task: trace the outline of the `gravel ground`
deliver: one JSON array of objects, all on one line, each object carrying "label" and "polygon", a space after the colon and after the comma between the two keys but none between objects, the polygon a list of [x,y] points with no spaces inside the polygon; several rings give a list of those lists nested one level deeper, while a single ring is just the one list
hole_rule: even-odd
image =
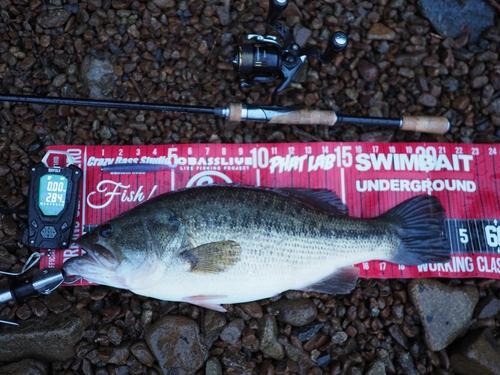
[{"label": "gravel ground", "polygon": [[[291,3],[281,19],[292,29],[298,44],[312,43],[324,49],[331,32],[338,27],[351,39],[345,51],[326,66],[310,59],[296,81],[279,98],[279,104],[337,110],[349,115],[396,117],[406,114],[446,115],[453,125],[446,135],[440,136],[352,126],[324,127],[268,126],[256,123],[232,123],[208,116],[0,103],[0,201],[4,209],[25,209],[29,180],[28,167],[42,158],[45,146],[56,144],[89,144],[235,143],[316,141],[425,141],[494,143],[500,138],[500,66],[499,57],[500,27],[489,28],[476,44],[470,44],[466,27],[455,39],[440,37],[419,13],[413,0],[345,1],[298,1]],[[171,373],[194,373],[198,367],[197,358],[209,359],[199,373],[256,374],[364,374],[454,374],[446,350],[435,352],[425,346],[421,324],[407,295],[407,281],[362,280],[354,292],[344,297],[288,292],[282,296],[286,307],[275,308],[272,301],[229,306],[228,315],[215,314],[187,304],[163,302],[136,296],[129,292],[100,287],[65,288],[48,297],[31,300],[22,306],[0,306],[0,318],[48,317],[78,310],[85,325],[83,336],[75,345],[76,358],[46,361],[45,370],[52,374],[158,374],[164,358],[154,350],[175,342],[156,342],[151,332],[175,325],[174,339],[189,331],[192,341],[184,348],[190,361]],[[274,83],[241,90],[231,63],[237,44],[249,33],[265,34],[266,1],[231,1],[229,6],[216,0],[192,1],[155,0],[149,3],[133,0],[91,0],[79,3],[74,0],[0,0],[0,80],[2,93],[68,97],[99,98],[209,106],[221,106],[235,102],[269,104]],[[16,239],[23,215],[4,213],[0,235],[0,269],[18,271],[31,252]],[[499,282],[491,280],[448,280],[445,284],[474,286],[479,292],[480,302],[498,294]],[[475,326],[496,329],[499,322],[496,314]],[[167,313],[177,320],[165,320]],[[198,336],[200,323],[205,331]],[[291,318],[279,315],[289,311]]]}]

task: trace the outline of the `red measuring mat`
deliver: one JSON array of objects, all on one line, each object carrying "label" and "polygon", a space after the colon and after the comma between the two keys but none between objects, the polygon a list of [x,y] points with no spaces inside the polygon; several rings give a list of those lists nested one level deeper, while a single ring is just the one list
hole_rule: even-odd
[{"label": "red measuring mat", "polygon": [[[358,265],[362,277],[373,278],[462,277],[479,277],[496,278],[500,277],[500,211],[499,194],[500,182],[495,165],[500,162],[500,145],[420,143],[280,143],[243,145],[231,144],[200,144],[132,146],[51,146],[49,150],[61,150],[70,153],[75,163],[84,173],[74,239],[103,222],[157,195],[182,188],[212,183],[237,183],[245,185],[268,187],[290,187],[333,190],[348,207],[350,216],[365,218],[376,217],[410,197],[428,193],[438,197],[446,210],[445,228],[452,247],[452,257],[450,263],[407,266],[372,260]],[[40,267],[60,267],[66,259],[82,254],[80,249],[74,245],[66,250],[45,250]],[[86,284],[84,280],[75,285]]]}]

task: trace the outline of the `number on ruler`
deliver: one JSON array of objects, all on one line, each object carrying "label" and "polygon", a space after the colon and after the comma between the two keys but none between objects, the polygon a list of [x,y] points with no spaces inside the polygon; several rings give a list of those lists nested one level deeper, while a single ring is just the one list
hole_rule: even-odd
[{"label": "number on ruler", "polygon": [[500,246],[500,227],[499,227],[495,225],[486,225],[485,228],[485,235],[488,246],[495,248]]},{"label": "number on ruler", "polygon": [[466,228],[459,228],[459,235],[460,241],[462,244],[466,244],[469,243],[469,237],[468,232]]}]

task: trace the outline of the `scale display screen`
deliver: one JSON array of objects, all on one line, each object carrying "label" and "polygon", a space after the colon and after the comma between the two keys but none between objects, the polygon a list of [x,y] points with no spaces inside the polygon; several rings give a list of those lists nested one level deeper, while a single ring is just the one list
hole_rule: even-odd
[{"label": "scale display screen", "polygon": [[68,187],[68,180],[65,176],[54,174],[45,174],[40,179],[38,205],[44,216],[58,216],[64,208],[66,203],[66,198]]}]

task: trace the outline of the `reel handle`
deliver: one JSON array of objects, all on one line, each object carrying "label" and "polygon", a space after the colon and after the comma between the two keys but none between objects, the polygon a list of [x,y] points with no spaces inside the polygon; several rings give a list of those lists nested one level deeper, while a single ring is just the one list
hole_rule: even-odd
[{"label": "reel handle", "polygon": [[337,54],[344,50],[347,45],[348,41],[348,37],[344,32],[340,31],[335,31],[331,36],[329,40],[328,46],[322,56],[321,61],[325,63],[330,63],[334,58]]},{"label": "reel handle", "polygon": [[334,58],[337,54],[343,51],[347,45],[348,41],[348,37],[344,32],[340,31],[335,31],[330,37],[327,48],[324,52],[316,46],[307,46],[302,49],[301,53],[312,57],[326,64],[330,63]]},{"label": "reel handle", "polygon": [[288,0],[270,0],[269,4],[269,8],[268,15],[266,20],[268,23],[275,22],[280,16],[283,11],[287,8],[288,4]]},{"label": "reel handle", "polygon": [[288,0],[270,0],[268,14],[266,18],[266,22],[268,26],[278,33],[283,39],[287,48],[293,41],[291,33],[289,28],[279,22],[278,20],[282,13],[288,6]]}]

